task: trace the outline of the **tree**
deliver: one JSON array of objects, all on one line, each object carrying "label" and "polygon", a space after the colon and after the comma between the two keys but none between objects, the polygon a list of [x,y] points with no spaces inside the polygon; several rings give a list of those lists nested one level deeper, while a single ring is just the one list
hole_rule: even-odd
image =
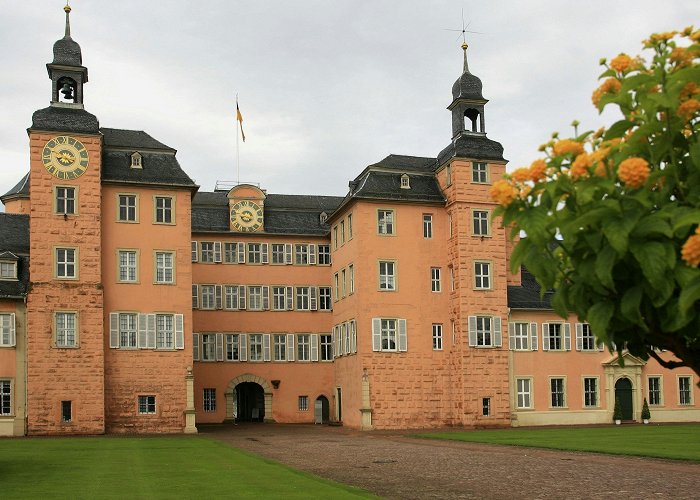
[{"label": "tree", "polygon": [[[571,312],[589,323],[596,337],[645,360],[652,357],[668,369],[687,365],[700,375],[700,175],[700,43],[700,31],[690,27],[680,32],[656,33],[643,42],[651,60],[620,54],[609,62],[602,60],[601,86],[593,92],[592,101],[600,112],[608,105],[620,110],[622,117],[608,128],[577,134],[578,121],[573,123],[575,137],[561,139],[555,132],[550,141],[539,148],[544,155],[528,168],[519,168],[493,184],[490,195],[501,205],[496,211],[516,241],[521,231],[527,235],[518,241],[511,258],[511,272],[516,272],[522,264],[535,275],[543,290],[554,289],[551,306],[564,318]],[[679,360],[664,360],[655,348],[670,350]]]}]

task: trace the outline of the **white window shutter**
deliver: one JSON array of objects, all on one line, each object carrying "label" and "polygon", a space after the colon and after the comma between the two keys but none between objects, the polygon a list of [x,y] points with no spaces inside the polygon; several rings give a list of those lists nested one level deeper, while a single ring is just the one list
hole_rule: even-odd
[{"label": "white window shutter", "polygon": [[119,342],[119,313],[110,313],[110,348],[119,348],[120,343]]},{"label": "white window shutter", "polygon": [[536,351],[538,350],[538,334],[537,323],[533,322],[531,323],[530,324],[530,331],[531,347],[530,345],[531,350]]},{"label": "white window shutter", "polygon": [[381,318],[372,318],[373,344],[373,351],[381,351]]},{"label": "white window shutter", "polygon": [[142,313],[138,315],[138,328],[137,343],[137,347],[142,349],[147,348],[147,342],[148,344],[147,335],[147,315]]},{"label": "white window shutter", "polygon": [[184,349],[184,314],[174,314],[175,330],[175,349]]},{"label": "white window shutter", "polygon": [[581,351],[583,347],[583,326],[580,322],[575,324],[576,338],[576,349],[577,351]]},{"label": "white window shutter", "polygon": [[199,258],[198,242],[196,241],[191,241],[191,261],[194,262],[198,262]]},{"label": "white window shutter", "polygon": [[295,359],[295,335],[293,334],[287,334],[287,360],[290,361],[294,361]]},{"label": "white window shutter", "polygon": [[284,249],[285,264],[290,266],[293,262],[292,248],[292,244],[285,244]]},{"label": "white window shutter", "polygon": [[262,304],[263,310],[269,310],[270,306],[269,304],[270,300],[269,301],[270,287],[268,286],[262,286]]},{"label": "white window shutter", "polygon": [[215,285],[215,308],[218,309],[222,309],[223,307],[223,289],[222,285]]},{"label": "white window shutter", "polygon": [[564,331],[564,348],[567,352],[571,350],[571,331],[570,324],[568,323],[564,323],[563,327]]},{"label": "white window shutter", "polygon": [[477,346],[477,320],[476,316],[469,316],[468,319],[469,342],[469,346]]},{"label": "white window shutter", "polygon": [[214,243],[214,262],[218,263],[222,262],[222,245],[221,241],[217,241],[215,242]]},{"label": "white window shutter", "polygon": [[192,308],[194,309],[198,309],[199,307],[199,285],[193,283],[192,288]]},{"label": "white window shutter", "polygon": [[199,334],[197,333],[193,333],[193,361],[199,361],[200,346],[199,341]]},{"label": "white window shutter", "polygon": [[9,346],[15,346],[16,344],[16,332],[15,313],[10,313],[10,331]]},{"label": "white window shutter", "polygon": [[239,242],[238,244],[237,242],[237,261],[240,265],[245,263],[245,245],[243,242]]},{"label": "white window shutter", "polygon": [[289,286],[291,287],[286,287],[285,291],[286,299],[286,309],[289,310],[293,310],[293,287]]},{"label": "white window shutter", "polygon": [[238,309],[241,310],[245,310],[246,308],[246,289],[245,285],[239,285],[238,288]]},{"label": "white window shutter", "polygon": [[247,334],[239,334],[239,357],[240,361],[247,361]]},{"label": "white window shutter", "polygon": [[263,361],[271,361],[270,342],[271,338],[270,334],[263,334]]},{"label": "white window shutter", "polygon": [[509,349],[511,350],[515,350],[515,336],[514,338],[515,332],[515,325],[513,322],[509,322],[508,325],[509,345]]},{"label": "white window shutter", "polygon": [[351,334],[351,349],[352,353],[356,353],[357,351],[357,339],[356,324],[355,320],[351,320],[350,322]]},{"label": "white window shutter", "polygon": [[261,246],[261,260],[262,264],[268,264],[269,262],[269,244],[267,243],[262,243]]},{"label": "white window shutter", "polygon": [[317,310],[318,308],[318,287],[314,286],[313,286],[309,288],[310,296],[310,310]]},{"label": "white window shutter", "polygon": [[398,350],[401,352],[407,352],[407,324],[406,319],[398,319]]},{"label": "white window shutter", "polygon": [[543,342],[542,349],[543,351],[547,351],[549,350],[550,340],[549,327],[549,323],[543,323],[542,326],[542,334]]},{"label": "white window shutter", "polygon": [[312,334],[310,337],[311,347],[310,351],[311,357],[311,361],[318,361],[319,341],[319,335],[317,334]]},{"label": "white window shutter", "polygon": [[308,248],[309,248],[309,264],[315,265],[317,262],[317,245],[313,244],[310,244]]},{"label": "white window shutter", "polygon": [[493,319],[494,330],[493,341],[493,347],[502,347],[502,318],[499,316],[494,316]]},{"label": "white window shutter", "polygon": [[601,341],[596,337],[594,337],[596,341],[598,344],[598,350],[600,351],[604,351],[605,347],[605,343]]},{"label": "white window shutter", "polygon": [[147,348],[152,349],[156,348],[156,314],[147,314]]},{"label": "white window shutter", "polygon": [[224,342],[223,333],[216,333],[216,361],[223,361],[224,359]]}]

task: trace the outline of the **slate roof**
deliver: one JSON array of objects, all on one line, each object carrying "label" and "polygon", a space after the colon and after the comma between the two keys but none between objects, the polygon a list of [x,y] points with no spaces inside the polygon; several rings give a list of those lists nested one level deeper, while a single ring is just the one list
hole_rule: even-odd
[{"label": "slate roof", "polygon": [[2,237],[0,240],[0,255],[4,252],[10,252],[18,257],[18,281],[4,281],[0,280],[0,298],[18,298],[26,295],[28,289],[29,277],[29,216],[21,214],[12,214],[0,213],[0,234]]},{"label": "slate roof", "polygon": [[4,203],[6,199],[17,198],[24,198],[29,197],[29,172],[23,176],[17,184],[6,193],[0,196],[0,200]]},{"label": "slate roof", "polygon": [[99,130],[103,133],[104,145],[107,148],[119,148],[117,147],[136,149],[148,149],[167,150],[175,153],[176,150],[158,141],[144,131],[108,128],[103,127]]},{"label": "slate roof", "polygon": [[49,106],[50,107],[35,111],[32,116],[32,129],[41,130],[79,133],[94,134],[98,134],[100,130],[97,117],[86,111],[84,109]]},{"label": "slate roof", "polygon": [[452,143],[445,148],[438,154],[437,161],[438,165],[442,165],[454,157],[461,157],[472,158],[480,160],[497,160],[504,161],[503,154],[503,146],[499,143],[489,139],[483,134],[477,133],[463,132],[453,139]]},{"label": "slate roof", "polygon": [[549,291],[545,292],[544,297],[540,295],[541,288],[532,274],[524,268],[521,268],[521,286],[509,285],[507,292],[508,306],[512,309],[537,309],[552,310],[551,301],[553,292]]},{"label": "slate roof", "polygon": [[78,43],[73,40],[69,34],[65,34],[64,38],[60,39],[54,43],[53,50],[54,58],[52,64],[57,65],[78,66],[78,67],[82,66],[82,58],[81,49]]},{"label": "slate roof", "polygon": [[462,99],[477,100],[481,101],[485,100],[482,94],[482,83],[480,79],[466,70],[455,82],[452,88],[453,100]]},{"label": "slate roof", "polygon": [[[342,197],[326,196],[268,194],[265,200],[264,209],[264,233],[279,234],[310,235],[327,235],[329,231],[329,224],[320,222],[320,214],[325,211],[327,215],[332,214],[340,204]],[[230,232],[227,192],[200,192],[195,195],[192,205],[192,232]]]},{"label": "slate roof", "polygon": [[437,165],[436,164],[436,158],[432,157],[419,157],[402,155],[390,154],[382,160],[370,166],[371,167],[382,167],[392,169],[401,170],[407,173],[410,171],[420,171],[424,172],[433,171]]}]

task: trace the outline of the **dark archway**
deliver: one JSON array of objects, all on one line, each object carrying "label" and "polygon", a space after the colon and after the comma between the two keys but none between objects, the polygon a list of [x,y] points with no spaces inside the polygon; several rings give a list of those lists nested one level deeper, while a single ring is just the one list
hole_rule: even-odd
[{"label": "dark archway", "polygon": [[321,419],[322,423],[328,423],[330,420],[330,412],[329,399],[322,395],[316,399],[316,404],[315,409],[320,406],[321,415]]},{"label": "dark archway", "polygon": [[633,420],[633,408],[632,385],[631,381],[627,378],[620,378],[615,384],[615,398],[619,400],[622,411],[622,420]]},{"label": "dark archway", "polygon": [[264,391],[261,385],[253,382],[242,382],[236,386],[235,390],[237,405],[237,420],[241,422],[263,422],[265,415],[265,406]]},{"label": "dark archway", "polygon": [[[473,108],[469,108],[464,111],[465,120],[464,129],[468,131],[470,130],[469,123],[471,126],[471,132],[479,132],[479,124],[478,120],[480,115],[479,111]],[[467,122],[468,119],[470,123]]]}]

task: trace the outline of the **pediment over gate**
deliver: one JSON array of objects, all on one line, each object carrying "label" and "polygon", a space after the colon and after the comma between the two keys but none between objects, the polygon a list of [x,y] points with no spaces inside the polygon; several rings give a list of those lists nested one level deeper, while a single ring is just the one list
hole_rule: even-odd
[{"label": "pediment over gate", "polygon": [[620,364],[620,356],[617,352],[607,361],[603,362],[602,365],[608,367],[642,367],[646,365],[646,361],[643,360],[633,355],[626,351],[622,352],[623,365]]}]

